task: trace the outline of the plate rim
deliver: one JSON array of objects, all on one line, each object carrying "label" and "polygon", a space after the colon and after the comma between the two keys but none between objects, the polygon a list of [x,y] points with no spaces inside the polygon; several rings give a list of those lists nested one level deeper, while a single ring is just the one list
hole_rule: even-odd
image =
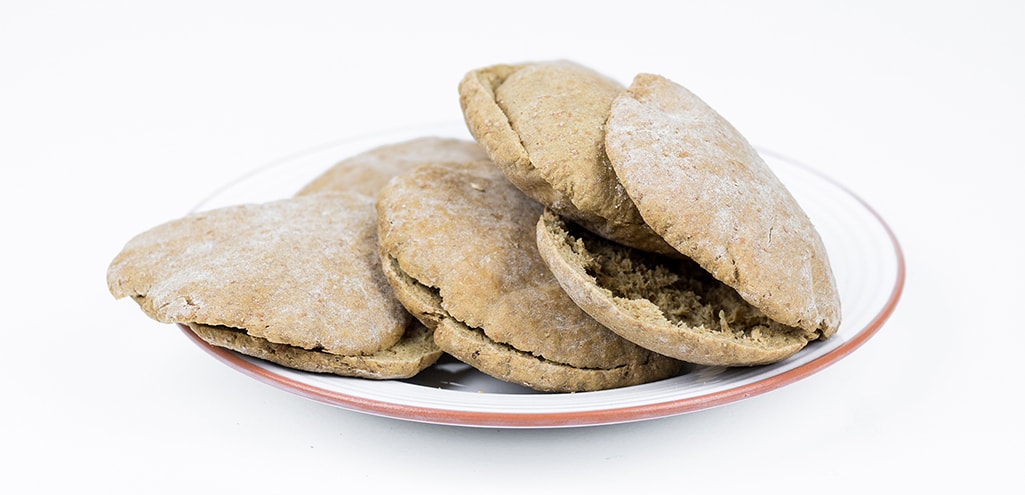
[{"label": "plate rim", "polygon": [[[253,363],[249,358],[233,351],[207,343],[195,334],[184,323],[177,326],[192,342],[224,364],[260,382],[314,401],[347,410],[379,416],[425,423],[459,426],[513,428],[545,428],[605,425],[655,419],[713,408],[764,394],[808,377],[839,361],[860,347],[878,332],[894,311],[904,290],[906,267],[903,250],[893,230],[875,209],[853,191],[819,170],[782,154],[756,146],[760,154],[768,155],[813,174],[847,193],[871,215],[887,235],[895,257],[897,271],[893,286],[882,308],[866,325],[837,347],[810,361],[777,374],[733,387],[704,394],[635,405],[567,411],[479,411],[405,404],[358,396],[324,388],[287,377]],[[237,183],[270,167],[263,167],[238,178]],[[290,156],[294,158],[305,154],[300,152]],[[273,162],[278,164],[288,161],[283,159]]]}]

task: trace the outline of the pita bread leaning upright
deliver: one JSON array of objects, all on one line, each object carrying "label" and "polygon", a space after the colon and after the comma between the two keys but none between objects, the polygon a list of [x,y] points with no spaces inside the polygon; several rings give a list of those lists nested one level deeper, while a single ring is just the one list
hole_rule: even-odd
[{"label": "pita bread leaning upright", "polygon": [[460,102],[468,129],[477,141],[513,184],[527,195],[564,217],[601,236],[636,248],[669,254],[675,252],[646,225],[630,199],[619,184],[604,152],[604,126],[613,99],[624,89],[621,84],[584,66],[568,61],[554,61],[492,66],[470,71],[459,84]]},{"label": "pita bread leaning upright", "polygon": [[813,224],[791,194],[742,135],[708,105],[685,88],[659,75],[641,74],[613,102],[606,128],[606,151],[619,180],[636,205],[646,223],[679,252],[687,256],[777,322],[804,330],[810,339],[829,337],[840,325],[840,302],[825,248]]}]

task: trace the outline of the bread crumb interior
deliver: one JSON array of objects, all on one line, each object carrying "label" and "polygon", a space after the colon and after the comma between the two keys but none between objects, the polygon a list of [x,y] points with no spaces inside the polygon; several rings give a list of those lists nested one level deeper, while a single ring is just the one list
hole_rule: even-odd
[{"label": "bread crumb interior", "polygon": [[695,262],[685,257],[675,258],[630,248],[599,237],[569,222],[561,222],[567,233],[568,246],[576,259],[599,286],[609,291],[614,297],[629,300],[647,300],[656,306],[670,324],[720,335],[727,338],[767,344],[792,339],[803,332],[769,319],[763,312],[743,300],[734,289],[715,279]]}]

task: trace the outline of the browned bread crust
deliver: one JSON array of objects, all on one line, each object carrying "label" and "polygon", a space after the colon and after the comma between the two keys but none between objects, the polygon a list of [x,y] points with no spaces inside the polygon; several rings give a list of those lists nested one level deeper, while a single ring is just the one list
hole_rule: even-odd
[{"label": "browned bread crust", "polygon": [[618,183],[604,150],[604,128],[612,101],[624,89],[619,83],[588,68],[565,60],[485,67],[468,73],[459,85],[460,99],[466,123],[471,133],[513,184],[533,199],[602,236],[643,249],[669,253],[673,250],[647,226],[628,196]]},{"label": "browned bread crust", "polygon": [[[380,251],[387,276],[399,298],[427,327],[457,329],[470,328],[493,343],[518,357],[501,360],[505,363],[523,363],[523,356],[557,365],[546,369],[568,373],[559,391],[590,390],[597,383],[612,387],[614,383],[583,380],[581,370],[607,370],[630,367],[629,381],[618,382],[618,386],[667,377],[680,368],[679,363],[632,344],[597,323],[572,302],[546,268],[537,251],[533,227],[543,208],[511,185],[491,162],[477,162],[462,165],[446,164],[424,166],[396,178],[382,192],[377,203]],[[476,338],[438,338],[438,343],[445,351],[494,376],[546,391],[551,377],[536,376],[534,380],[521,380],[526,374],[504,365],[499,366],[493,353],[480,354],[482,348],[468,347]],[[494,366],[481,366],[483,358]]]},{"label": "browned bread crust", "polygon": [[808,340],[805,332],[773,321],[741,298],[733,289],[716,280],[691,260],[662,256],[615,244],[571,225],[550,211],[546,211],[537,225],[537,238],[540,254],[569,296],[591,316],[626,339],[659,353],[685,361],[702,365],[737,366],[765,364],[785,359],[803,348]]},{"label": "browned bread crust", "polygon": [[613,102],[606,134],[607,153],[623,187],[633,199],[645,221],[676,250],[689,257],[775,320],[822,337],[832,336],[840,324],[840,303],[826,250],[814,226],[801,207],[744,137],[716,112],[687,89],[658,75],[642,74]]}]

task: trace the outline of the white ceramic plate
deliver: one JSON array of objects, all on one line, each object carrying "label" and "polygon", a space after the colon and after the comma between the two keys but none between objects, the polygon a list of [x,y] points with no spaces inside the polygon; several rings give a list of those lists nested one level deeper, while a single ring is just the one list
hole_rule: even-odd
[{"label": "white ceramic plate", "polygon": [[[182,327],[186,335],[220,361],[262,382],[310,399],[349,410],[408,420],[443,424],[489,427],[560,427],[619,423],[669,416],[723,405],[760,394],[800,380],[847,356],[880,329],[895,307],[904,285],[905,267],[900,245],[884,221],[866,204],[847,189],[810,168],[763,150],[763,157],[811,217],[828,250],[842,302],[843,322],[837,333],[825,342],[814,342],[787,361],[751,368],[692,367],[684,375],[648,384],[603,391],[566,394],[540,393],[488,377],[448,357],[413,379],[401,381],[376,381],[297,371],[209,345]],[[338,161],[377,146],[425,136],[470,137],[461,124],[447,124],[378,133],[331,143],[272,162],[214,192],[195,209],[199,210],[250,202],[261,202],[287,197]]]}]

